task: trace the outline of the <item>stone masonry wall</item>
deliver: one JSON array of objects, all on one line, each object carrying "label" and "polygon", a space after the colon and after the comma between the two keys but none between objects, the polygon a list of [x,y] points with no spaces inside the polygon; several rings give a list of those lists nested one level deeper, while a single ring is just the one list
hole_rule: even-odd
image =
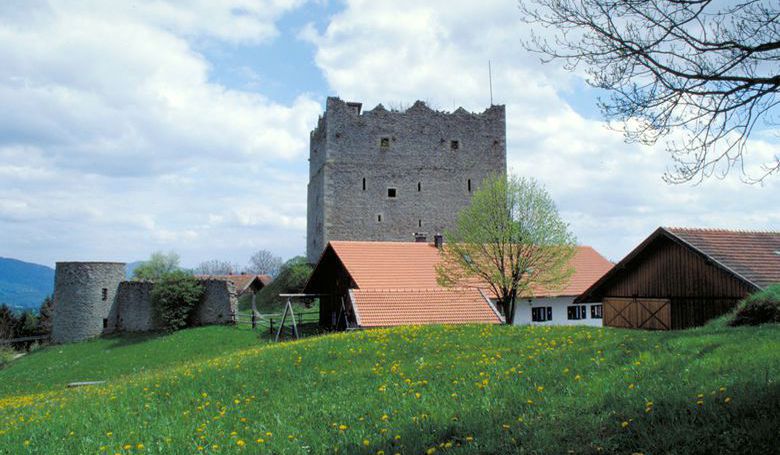
[{"label": "stone masonry wall", "polygon": [[105,331],[110,331],[109,322],[112,318],[118,286],[121,281],[125,279],[125,264],[110,262],[57,262],[55,273],[54,308],[52,326],[52,340],[56,343],[80,341],[101,335]]},{"label": "stone masonry wall", "polygon": [[[404,112],[390,112],[379,105],[375,109],[359,114],[354,107],[336,98],[328,98],[325,114],[310,137],[310,179],[308,193],[307,257],[310,262],[315,262],[329,240],[413,241],[413,232],[427,232],[429,236],[453,227],[459,211],[468,204],[472,195],[487,175],[506,173],[506,131],[504,106],[492,106],[480,114],[469,113],[461,108],[452,113],[434,111],[419,101]],[[395,197],[390,197],[389,190],[395,190]]]},{"label": "stone masonry wall", "polygon": [[238,309],[235,285],[229,281],[209,279],[199,280],[200,284],[204,286],[204,294],[197,311],[194,323],[199,325],[235,323],[235,315]]},{"label": "stone masonry wall", "polygon": [[151,331],[160,328],[155,320],[153,307],[151,300],[151,290],[153,289],[154,283],[147,281],[126,281],[120,283],[117,298],[117,318],[115,323],[118,331],[135,332]]}]

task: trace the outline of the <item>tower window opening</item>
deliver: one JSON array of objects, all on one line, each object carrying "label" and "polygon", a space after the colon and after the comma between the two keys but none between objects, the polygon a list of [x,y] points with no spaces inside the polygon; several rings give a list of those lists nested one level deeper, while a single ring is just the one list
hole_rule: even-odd
[{"label": "tower window opening", "polygon": [[421,190],[421,182],[418,182],[417,189],[418,192],[422,191]]},{"label": "tower window opening", "polygon": [[422,221],[420,218],[418,221],[418,227],[421,227],[422,225]]},{"label": "tower window opening", "polygon": [[397,192],[396,188],[388,188],[387,193],[388,198],[396,198],[397,196]]},{"label": "tower window opening", "polygon": [[102,288],[102,300],[105,301],[107,300],[108,296],[108,289],[106,288]]},{"label": "tower window opening", "polygon": [[363,178],[362,181],[362,190],[365,191],[366,191],[366,178]]},{"label": "tower window opening", "polygon": [[384,137],[380,138],[380,148],[381,148],[385,149],[390,147],[390,138],[388,137]]},{"label": "tower window opening", "polygon": [[453,141],[450,141],[450,146],[451,150],[455,150],[454,151],[459,149],[459,141],[455,140],[451,140]]},{"label": "tower window opening", "polygon": [[467,186],[468,192],[471,192],[472,190],[472,184],[471,179],[468,179],[467,182]]},{"label": "tower window opening", "polygon": [[382,216],[381,214],[377,214],[377,222],[380,222],[381,224],[382,220]]}]

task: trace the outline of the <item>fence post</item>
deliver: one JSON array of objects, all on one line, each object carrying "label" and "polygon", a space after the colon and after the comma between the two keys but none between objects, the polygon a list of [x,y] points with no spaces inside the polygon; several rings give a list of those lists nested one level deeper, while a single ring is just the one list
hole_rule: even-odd
[{"label": "fence post", "polygon": [[273,319],[272,317],[270,318],[269,319],[270,332],[272,335],[274,331],[273,328]]},{"label": "fence post", "polygon": [[251,325],[253,330],[255,330],[257,325],[256,316],[256,314],[253,310],[251,316]]}]

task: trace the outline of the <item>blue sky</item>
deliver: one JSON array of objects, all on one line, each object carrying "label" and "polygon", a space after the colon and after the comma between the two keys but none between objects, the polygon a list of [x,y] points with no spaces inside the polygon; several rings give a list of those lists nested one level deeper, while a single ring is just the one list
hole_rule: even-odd
[{"label": "blue sky", "polygon": [[[451,0],[412,1],[200,0],[146,0],[107,2],[92,0],[8,0],[0,4],[0,192],[0,255],[50,265],[59,260],[140,260],[157,250],[176,250],[187,267],[212,258],[244,264],[256,249],[268,249],[285,258],[304,253],[308,136],[329,94],[364,103],[366,107],[410,105],[421,98],[436,108],[481,111],[489,104],[487,61],[492,61],[495,101],[507,105],[508,164],[512,172],[539,179],[547,187],[581,243],[591,245],[613,261],[620,258],[659,225],[777,230],[780,220],[775,201],[780,189],[777,176],[761,186],[744,185],[736,175],[698,185],[668,186],[660,178],[670,162],[662,143],[652,147],[624,143],[620,132],[606,129],[595,106],[596,91],[587,86],[580,75],[567,72],[554,64],[543,65],[519,45],[529,31],[520,21],[514,0],[457,1]],[[778,146],[776,131],[751,142],[750,166],[771,159]]]}]

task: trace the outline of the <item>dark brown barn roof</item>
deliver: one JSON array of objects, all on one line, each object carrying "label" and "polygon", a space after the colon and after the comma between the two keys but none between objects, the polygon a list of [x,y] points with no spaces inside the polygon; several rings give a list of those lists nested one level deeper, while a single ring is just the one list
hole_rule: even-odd
[{"label": "dark brown barn roof", "polygon": [[780,232],[764,232],[734,231],[715,229],[666,228],[664,229],[693,248],[717,262],[723,267],[758,287],[763,288],[771,284],[780,282]]},{"label": "dark brown barn roof", "polygon": [[673,228],[660,227],[603,276],[580,295],[575,301],[585,301],[591,296],[598,293],[599,287],[619,272],[651,243],[660,236],[664,236],[712,260],[717,266],[757,289],[761,289],[771,284],[780,282],[780,232],[758,232],[717,229]]}]

